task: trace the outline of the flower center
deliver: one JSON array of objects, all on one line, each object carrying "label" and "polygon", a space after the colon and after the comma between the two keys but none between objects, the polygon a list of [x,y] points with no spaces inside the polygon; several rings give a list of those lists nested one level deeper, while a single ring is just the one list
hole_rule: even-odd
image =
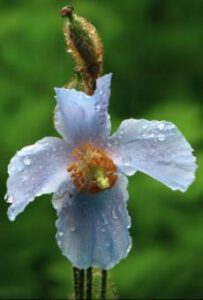
[{"label": "flower center", "polygon": [[96,193],[103,190],[111,188],[115,183],[117,179],[116,171],[116,167],[112,160],[102,149],[96,148],[89,144],[84,144],[79,148],[75,148],[72,153],[74,160],[68,166],[67,171],[71,173],[71,177],[76,187],[79,192],[83,192]]}]

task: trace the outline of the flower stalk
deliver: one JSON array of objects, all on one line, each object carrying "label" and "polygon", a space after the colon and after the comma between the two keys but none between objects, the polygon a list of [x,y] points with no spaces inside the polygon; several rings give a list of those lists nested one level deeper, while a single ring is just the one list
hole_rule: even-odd
[{"label": "flower stalk", "polygon": [[[74,299],[77,300],[85,300],[83,299],[90,300],[95,299],[93,293],[93,272],[91,267],[89,268],[85,271],[74,267],[73,269],[74,283]],[[101,290],[100,299],[105,300],[106,300],[107,292],[107,271],[105,270],[101,270]],[[85,286],[86,288],[85,292],[84,293]]]},{"label": "flower stalk", "polygon": [[92,269],[91,267],[87,269],[86,274],[86,299],[91,300],[92,300]]},{"label": "flower stalk", "polygon": [[74,286],[74,291],[75,297],[74,295],[75,300],[81,299],[80,298],[80,283],[79,285],[80,279],[80,271],[79,269],[74,267],[73,270]]},{"label": "flower stalk", "polygon": [[80,270],[79,271],[79,300],[83,300],[84,298],[84,289],[85,277],[85,273],[83,269],[82,269]]},{"label": "flower stalk", "polygon": [[102,270],[101,273],[101,298],[102,300],[106,300],[107,288],[107,272],[106,270]]}]

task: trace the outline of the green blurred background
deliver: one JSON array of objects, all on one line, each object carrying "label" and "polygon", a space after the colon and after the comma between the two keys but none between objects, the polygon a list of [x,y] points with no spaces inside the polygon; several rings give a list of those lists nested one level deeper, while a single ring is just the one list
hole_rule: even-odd
[{"label": "green blurred background", "polygon": [[110,110],[115,130],[122,119],[133,117],[173,121],[177,125],[194,147],[199,167],[196,180],[187,193],[173,192],[158,182],[142,174],[138,174],[130,179],[130,193],[129,208],[132,219],[133,248],[129,256],[110,272],[120,298],[203,298],[203,170],[203,94],[203,0],[125,0],[124,2],[115,0],[78,0],[68,2],[56,0],[0,0],[0,89],[1,94],[0,107],[0,187],[1,204],[0,215],[0,298],[53,298],[65,298],[72,293],[71,265],[61,254],[55,242],[55,223],[56,215],[50,201],[51,197],[41,197],[29,205],[25,212],[13,223],[9,222],[6,215],[7,204],[2,200],[6,191],[7,164],[17,150],[45,136],[57,135],[52,124],[53,109],[55,105],[53,87],[63,85],[72,75],[72,60],[66,52],[62,32],[62,20],[59,15],[59,9],[66,4],[73,4],[79,14],[86,17],[95,24],[102,38],[105,48],[105,72],[113,72],[112,96]]}]

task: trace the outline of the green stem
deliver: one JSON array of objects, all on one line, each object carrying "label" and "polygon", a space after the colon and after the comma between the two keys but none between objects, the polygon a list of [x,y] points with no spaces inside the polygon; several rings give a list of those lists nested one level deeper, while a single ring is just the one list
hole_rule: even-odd
[{"label": "green stem", "polygon": [[79,270],[79,300],[83,300],[84,298],[84,286],[85,278],[85,274],[84,270],[80,269],[82,270]]},{"label": "green stem", "polygon": [[92,269],[91,267],[87,269],[86,276],[86,299],[88,300],[92,300]]},{"label": "green stem", "polygon": [[74,291],[75,295],[74,299],[76,300],[80,299],[79,296],[79,274],[80,270],[77,268],[73,267],[73,271],[74,283]]},{"label": "green stem", "polygon": [[101,281],[101,298],[102,300],[106,300],[107,288],[107,272],[106,270],[102,270],[101,273],[101,278],[102,276]]}]

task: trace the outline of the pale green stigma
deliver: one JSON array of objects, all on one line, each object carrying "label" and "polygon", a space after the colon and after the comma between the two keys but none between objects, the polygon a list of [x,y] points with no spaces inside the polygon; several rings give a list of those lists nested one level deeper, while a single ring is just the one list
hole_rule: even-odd
[{"label": "pale green stigma", "polygon": [[104,168],[98,167],[94,167],[92,171],[93,175],[93,177],[97,183],[98,186],[101,190],[109,188],[110,186],[109,178],[106,175],[105,177],[105,173],[103,169]]}]

